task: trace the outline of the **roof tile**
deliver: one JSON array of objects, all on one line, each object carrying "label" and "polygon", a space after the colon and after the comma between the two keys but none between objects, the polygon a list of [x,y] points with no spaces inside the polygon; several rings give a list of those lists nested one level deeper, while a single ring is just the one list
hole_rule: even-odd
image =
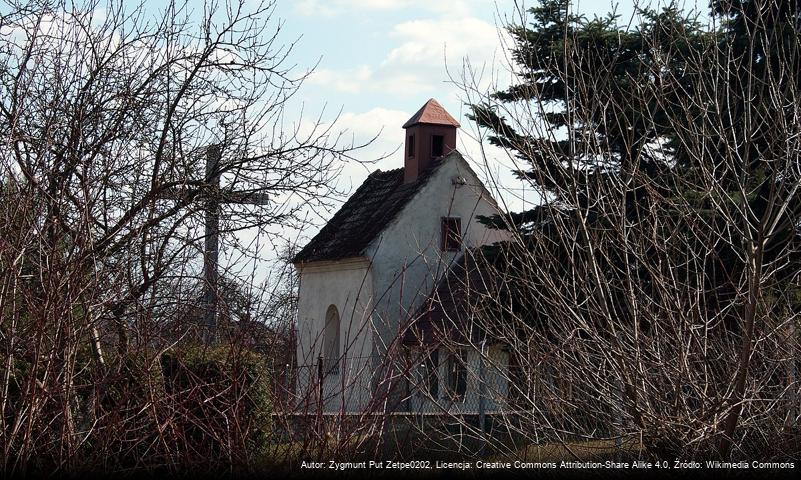
[{"label": "roof tile", "polygon": [[301,263],[336,260],[363,255],[365,249],[385,228],[389,223],[405,206],[419,189],[425,184],[437,168],[458,152],[454,152],[437,160],[414,182],[405,183],[403,168],[391,170],[384,172],[379,170],[371,173],[365,181],[321,230],[293,259],[293,263]]},{"label": "roof tile", "polygon": [[458,127],[461,125],[434,99],[430,98],[403,126],[404,129],[420,123],[426,124],[443,125],[448,125]]}]

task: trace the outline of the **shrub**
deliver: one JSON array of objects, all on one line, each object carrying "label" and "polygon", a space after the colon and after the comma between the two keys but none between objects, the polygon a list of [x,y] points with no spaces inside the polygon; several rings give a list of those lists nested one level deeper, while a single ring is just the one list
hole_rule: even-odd
[{"label": "shrub", "polygon": [[207,468],[211,464],[218,464],[226,468],[250,465],[253,459],[266,446],[271,430],[271,392],[267,367],[263,356],[235,345],[199,345],[184,346],[161,356],[161,365],[164,377],[165,399],[171,410],[177,447],[181,450],[182,463],[190,467],[194,464]]}]

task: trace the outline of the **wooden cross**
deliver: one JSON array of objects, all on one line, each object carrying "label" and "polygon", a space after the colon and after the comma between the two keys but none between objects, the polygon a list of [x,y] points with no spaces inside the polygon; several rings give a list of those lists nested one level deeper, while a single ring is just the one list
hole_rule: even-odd
[{"label": "wooden cross", "polygon": [[[203,325],[207,329],[208,339],[213,339],[217,324],[217,315],[219,295],[218,288],[219,231],[220,209],[221,204],[226,203],[264,205],[268,203],[268,195],[264,193],[242,191],[238,192],[231,189],[221,187],[219,164],[221,157],[221,146],[216,144],[206,147],[205,179],[210,186],[204,207],[205,215],[204,257],[203,275],[204,281],[204,314]],[[175,198],[177,192],[173,192],[169,197]]]}]

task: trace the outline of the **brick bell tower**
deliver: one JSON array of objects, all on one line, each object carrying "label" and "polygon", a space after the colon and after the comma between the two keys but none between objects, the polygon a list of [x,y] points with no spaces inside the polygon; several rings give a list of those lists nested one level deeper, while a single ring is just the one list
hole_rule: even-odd
[{"label": "brick bell tower", "polygon": [[455,150],[457,128],[461,125],[433,98],[427,101],[403,126],[406,132],[405,148],[404,179],[405,183],[414,182],[423,171],[429,167],[434,159],[446,155]]}]

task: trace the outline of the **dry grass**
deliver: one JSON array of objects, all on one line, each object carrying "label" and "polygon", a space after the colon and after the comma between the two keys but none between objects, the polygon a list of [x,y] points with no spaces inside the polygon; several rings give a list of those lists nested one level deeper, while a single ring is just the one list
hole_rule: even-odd
[{"label": "dry grass", "polygon": [[513,456],[515,460],[535,461],[540,462],[570,460],[604,460],[625,457],[635,457],[644,454],[644,447],[638,438],[631,437],[624,439],[617,446],[615,439],[594,440],[579,442],[553,443],[538,445],[529,445],[515,452]]}]

